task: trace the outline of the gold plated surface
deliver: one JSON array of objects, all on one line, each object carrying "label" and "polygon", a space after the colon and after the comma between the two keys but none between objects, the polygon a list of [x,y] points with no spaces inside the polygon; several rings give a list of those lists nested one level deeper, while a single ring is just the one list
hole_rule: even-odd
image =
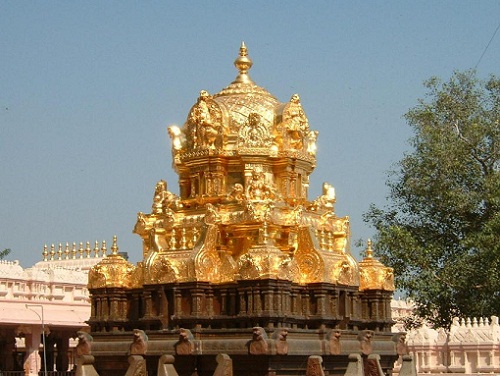
[{"label": "gold plated surface", "polygon": [[205,90],[201,91],[183,126],[169,126],[174,169],[179,176],[179,195],[168,191],[167,181],[160,180],[154,190],[150,214],[139,212],[134,230],[143,240],[143,259],[135,268],[114,252],[95,267],[89,275],[89,285],[95,288],[113,285],[136,288],[141,286],[185,282],[208,282],[217,284],[245,280],[277,279],[302,284],[322,282],[365,289],[394,290],[390,271],[370,256],[358,264],[350,254],[349,245],[350,230],[349,217],[338,217],[335,212],[336,195],[332,185],[324,182],[322,194],[313,200],[308,199],[309,178],[316,165],[317,131],[312,130],[298,94],[293,94],[287,102],[281,103],[265,89],[254,83],[248,73],[253,65],[244,43],[234,63],[239,73],[232,83],[214,95]]},{"label": "gold plated surface", "polygon": [[393,269],[385,266],[379,261],[373,258],[372,242],[368,239],[366,252],[366,256],[360,263],[360,291],[371,290],[380,290],[393,291],[395,290],[394,281]]},{"label": "gold plated surface", "polygon": [[111,248],[112,253],[106,257],[100,262],[94,266],[89,271],[89,282],[88,287],[92,289],[96,288],[115,287],[131,288],[134,284],[134,280],[130,277],[134,274],[135,267],[124,259],[118,252],[116,235],[113,239],[113,244]]}]

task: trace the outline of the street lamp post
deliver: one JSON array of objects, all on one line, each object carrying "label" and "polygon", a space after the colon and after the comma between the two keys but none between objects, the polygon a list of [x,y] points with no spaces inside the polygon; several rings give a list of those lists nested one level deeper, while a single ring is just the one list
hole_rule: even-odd
[{"label": "street lamp post", "polygon": [[[38,316],[41,321],[42,327],[42,338],[43,350],[44,370],[44,375],[46,376],[47,374],[47,365],[46,352],[45,331],[44,312],[43,305],[39,304],[25,304],[26,308],[31,310],[32,311]],[[37,307],[41,308],[41,316],[33,309],[31,308],[34,308]]]}]

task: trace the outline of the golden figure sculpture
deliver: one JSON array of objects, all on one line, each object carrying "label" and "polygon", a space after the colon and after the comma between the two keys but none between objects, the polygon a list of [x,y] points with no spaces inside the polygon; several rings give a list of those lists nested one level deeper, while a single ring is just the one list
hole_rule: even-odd
[{"label": "golden figure sculpture", "polygon": [[284,126],[286,130],[289,137],[290,143],[290,147],[296,149],[300,149],[303,147],[304,139],[309,129],[308,121],[303,110],[300,102],[300,98],[298,94],[293,94],[283,114],[283,118]]},{"label": "golden figure sculpture", "polygon": [[211,96],[206,90],[201,90],[196,104],[192,108],[188,118],[188,122],[190,126],[191,139],[192,143],[195,147],[203,147],[213,149],[217,146],[215,144],[221,130],[220,113]]}]

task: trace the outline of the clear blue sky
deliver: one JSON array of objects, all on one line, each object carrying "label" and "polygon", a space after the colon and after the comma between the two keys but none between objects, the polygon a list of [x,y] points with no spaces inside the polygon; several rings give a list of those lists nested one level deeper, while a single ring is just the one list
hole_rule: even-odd
[{"label": "clear blue sky", "polygon": [[[298,92],[312,129],[319,130],[317,167],[311,178],[310,200],[320,193],[322,181],[328,181],[336,187],[338,216],[350,215],[353,240],[372,237],[374,232],[360,218],[372,202],[383,207],[388,193],[385,184],[388,170],[408,149],[410,130],[401,116],[425,94],[422,82],[433,75],[448,79],[454,70],[474,68],[500,21],[500,1],[260,1],[79,1],[1,1],[0,11],[0,249],[12,248],[10,259],[19,259],[25,268],[40,260],[44,244],[111,240],[116,233],[119,247],[135,262],[141,258],[141,239],[132,233],[137,211],[150,212],[155,182],[166,179],[172,191],[177,192],[177,177],[171,169],[170,141],[165,128],[172,123],[182,124],[202,88],[215,94],[237,77],[233,63],[242,40],[246,43],[254,65],[250,73],[255,82],[272,92],[282,103]],[[500,71],[500,31],[492,42],[477,68],[481,78]]]}]

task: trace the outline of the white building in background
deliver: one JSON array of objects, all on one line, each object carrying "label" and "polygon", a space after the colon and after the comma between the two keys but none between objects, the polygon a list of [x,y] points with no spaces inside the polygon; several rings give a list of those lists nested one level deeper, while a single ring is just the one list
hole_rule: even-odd
[{"label": "white building in background", "polygon": [[[67,371],[73,367],[73,349],[77,331],[89,329],[85,321],[90,317],[90,301],[87,286],[89,269],[105,257],[107,243],[97,244],[92,250],[88,241],[86,247],[81,242],[79,249],[74,242],[72,249],[67,243],[65,248],[60,244],[58,249],[45,247],[42,261],[24,270],[17,261],[8,261],[0,260],[0,371],[25,371],[25,375],[35,375],[47,365],[47,370]],[[41,337],[44,330],[45,336]]]},{"label": "white building in background", "polygon": [[[411,330],[406,333],[406,341],[408,352],[414,359],[418,374],[436,374],[443,373],[466,374],[483,374],[500,373],[500,326],[498,317],[494,316],[488,318],[479,318],[455,319],[448,332],[443,329],[434,329],[426,324],[417,329]],[[403,319],[411,315],[413,308],[411,302],[403,300],[393,300],[391,307],[393,318],[396,322],[393,328],[393,332],[404,332]],[[398,372],[401,363],[398,362],[394,372]]]}]

